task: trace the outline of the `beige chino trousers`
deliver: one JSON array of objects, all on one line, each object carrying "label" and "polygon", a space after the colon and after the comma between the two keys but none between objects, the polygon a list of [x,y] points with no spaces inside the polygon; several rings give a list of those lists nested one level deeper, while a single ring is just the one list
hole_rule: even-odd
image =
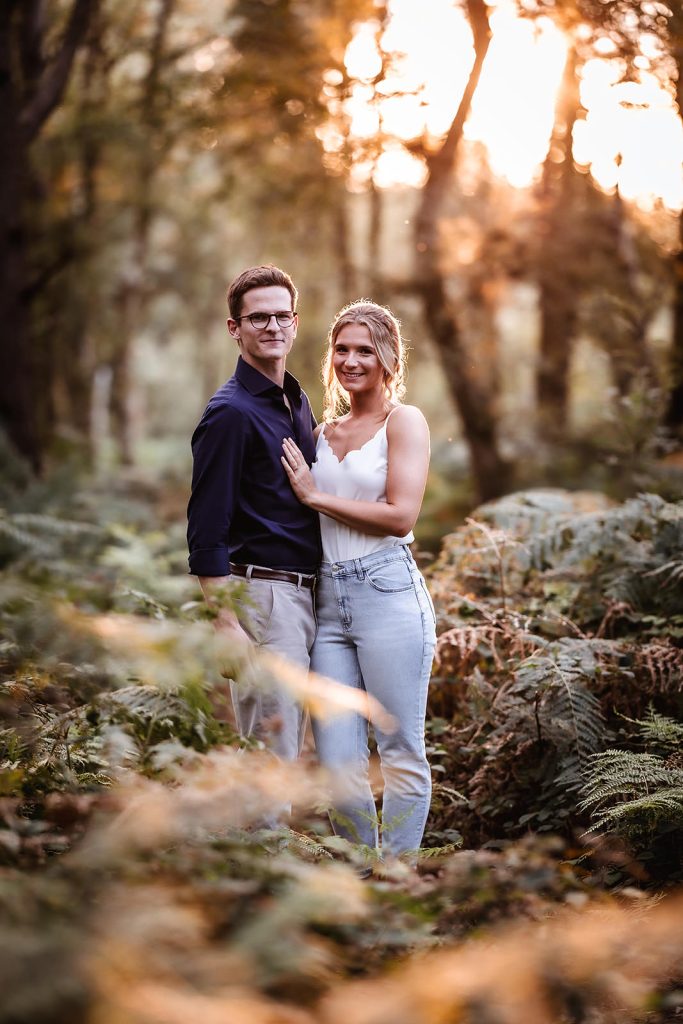
[{"label": "beige chino trousers", "polygon": [[[316,627],[312,590],[292,583],[250,578],[245,580],[244,597],[238,603],[236,611],[241,624],[258,650],[270,651],[284,658],[304,671],[308,671]],[[278,757],[288,761],[296,760],[302,749],[306,725],[306,716],[299,705],[283,687],[259,684],[260,669],[256,658],[253,666],[246,670],[239,681],[231,683],[231,694],[237,725],[241,736],[260,738]]]}]

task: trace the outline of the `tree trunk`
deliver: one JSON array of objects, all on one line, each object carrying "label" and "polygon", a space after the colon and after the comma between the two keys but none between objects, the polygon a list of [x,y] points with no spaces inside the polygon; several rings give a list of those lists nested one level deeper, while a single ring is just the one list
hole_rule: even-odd
[{"label": "tree trunk", "polygon": [[643,298],[640,292],[640,260],[618,189],[615,195],[608,203],[608,235],[611,251],[614,255],[616,272],[619,276],[619,291],[629,300],[622,304],[620,312],[621,329],[615,328],[613,342],[607,347],[615,383],[620,396],[627,396],[635,387],[651,387],[657,383],[657,376],[647,343],[647,330],[652,317],[652,307]]},{"label": "tree trunk", "polygon": [[[125,466],[133,466],[135,461],[135,442],[134,419],[131,402],[131,390],[133,382],[133,376],[131,372],[132,347],[129,333],[127,343],[118,347],[110,362],[111,372],[110,408],[111,414],[110,422],[113,436],[115,437],[121,462]],[[139,309],[138,298],[139,290],[136,286],[122,292],[120,297],[121,321],[125,329],[131,330],[131,324],[136,321]]]},{"label": "tree trunk", "polygon": [[39,411],[40,392],[37,388],[35,351],[30,341],[29,310],[26,296],[28,291],[27,242],[23,213],[26,199],[25,194],[29,171],[26,135],[19,123],[20,101],[14,77],[15,33],[18,5],[15,0],[8,0],[0,11],[0,151],[3,155],[0,161],[0,318],[3,334],[3,343],[0,347],[0,417],[11,442],[37,472],[41,467],[44,440]]},{"label": "tree trunk", "polygon": [[126,466],[134,463],[136,434],[135,397],[133,393],[135,382],[131,369],[135,335],[140,325],[147,298],[147,262],[150,227],[153,209],[153,184],[156,168],[160,160],[160,153],[152,144],[159,135],[159,121],[157,113],[158,89],[167,30],[176,0],[161,0],[158,10],[150,57],[150,67],[145,81],[141,105],[141,120],[148,132],[148,138],[139,163],[137,197],[133,234],[133,255],[120,291],[121,322],[120,327],[119,349],[112,364],[112,424],[118,444],[121,460]]},{"label": "tree trunk", "polygon": [[[92,329],[92,299],[79,294],[78,308],[75,313],[72,350],[74,358],[62,360],[62,372],[68,403],[66,414],[70,425],[83,443],[88,462],[92,464],[99,449],[99,439],[94,435],[92,410],[95,402],[93,392],[98,361],[95,334]],[[89,265],[93,238],[99,237],[97,175],[102,155],[102,142],[97,132],[85,131],[79,137],[79,165],[78,265],[85,266]],[[101,20],[95,15],[86,42],[86,51],[78,87],[80,99],[80,120],[85,124],[95,123],[97,111],[106,104],[106,73],[103,69],[105,56],[101,46],[102,29]]]},{"label": "tree trunk", "polygon": [[0,352],[0,416],[11,442],[37,473],[41,469],[49,436],[48,401],[50,364],[46,353],[37,351],[31,326],[31,302],[38,289],[33,277],[42,276],[31,264],[31,242],[26,212],[31,175],[29,145],[63,97],[76,53],[96,5],[94,0],[75,0],[63,36],[48,62],[43,55],[44,28],[41,0],[5,0],[0,6],[0,210],[0,316],[4,337]]},{"label": "tree trunk", "polygon": [[508,486],[509,468],[498,450],[497,426],[490,395],[476,383],[469,369],[469,359],[459,323],[449,302],[440,257],[439,223],[445,198],[450,185],[465,124],[491,38],[487,7],[485,0],[467,0],[467,12],[473,34],[475,58],[460,104],[443,144],[437,151],[426,156],[428,176],[422,191],[415,229],[415,270],[416,284],[422,301],[424,319],[436,347],[450,391],[461,417],[465,438],[469,449],[472,472],[479,499],[486,500],[503,494]]},{"label": "tree trunk", "polygon": [[[673,258],[674,264],[673,335],[670,357],[670,393],[664,423],[672,432],[680,433],[683,427],[683,210],[679,216],[679,248]],[[675,60],[678,75],[677,82],[677,101],[679,116],[683,122],[683,14],[674,13],[669,22],[669,33],[671,40],[672,54]]]},{"label": "tree trunk", "polygon": [[683,211],[679,218],[679,250],[674,256],[673,340],[669,359],[670,371],[670,393],[665,418],[665,425],[673,432],[679,432],[683,426]]},{"label": "tree trunk", "polygon": [[479,385],[487,395],[492,405],[493,412],[497,416],[501,393],[499,333],[496,317],[499,301],[500,288],[490,267],[485,264],[473,266],[466,282],[466,313],[463,319],[467,334],[477,353],[477,368],[472,371]]},{"label": "tree trunk", "polygon": [[341,297],[340,306],[357,297],[357,289],[356,274],[351,255],[350,228],[346,192],[341,188],[335,211],[335,232],[338,275]]},{"label": "tree trunk", "polygon": [[386,290],[382,265],[382,239],[384,216],[383,194],[371,178],[369,189],[369,211],[367,237],[367,279],[370,296],[376,301],[383,303],[387,301]]},{"label": "tree trunk", "polygon": [[567,432],[569,410],[569,371],[572,343],[576,332],[579,294],[569,267],[576,255],[571,252],[567,230],[570,225],[575,201],[575,188],[578,176],[573,164],[572,133],[579,104],[576,51],[572,46],[567,55],[549,150],[544,164],[541,188],[541,233],[542,241],[538,270],[540,294],[539,300],[541,323],[539,355],[536,378],[537,410],[539,433],[543,438],[559,438]]}]

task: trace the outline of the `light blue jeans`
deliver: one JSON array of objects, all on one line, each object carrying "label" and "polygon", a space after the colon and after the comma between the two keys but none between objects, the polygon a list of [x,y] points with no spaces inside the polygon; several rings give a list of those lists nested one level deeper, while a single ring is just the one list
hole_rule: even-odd
[{"label": "light blue jeans", "polygon": [[[311,669],[350,687],[363,689],[381,703],[397,722],[395,732],[375,731],[384,784],[381,824],[381,853],[394,856],[419,849],[430,805],[431,775],[425,752],[424,732],[427,692],[436,638],[434,609],[424,581],[407,546],[391,546],[361,558],[337,563],[322,563],[315,596],[319,630],[311,654]],[[351,840],[379,849],[378,820],[368,776],[368,721],[354,712],[327,721],[312,721],[319,761],[332,772],[341,794],[330,815],[335,833]]]}]

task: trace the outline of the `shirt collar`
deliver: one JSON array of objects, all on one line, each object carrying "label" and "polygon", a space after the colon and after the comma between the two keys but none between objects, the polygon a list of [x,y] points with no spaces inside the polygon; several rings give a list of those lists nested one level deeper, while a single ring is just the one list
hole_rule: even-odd
[{"label": "shirt collar", "polygon": [[289,371],[285,371],[283,388],[281,388],[271,380],[244,360],[240,354],[238,358],[235,374],[240,383],[253,395],[265,394],[271,390],[281,394],[283,391],[296,398],[300,398],[301,390],[299,382]]}]

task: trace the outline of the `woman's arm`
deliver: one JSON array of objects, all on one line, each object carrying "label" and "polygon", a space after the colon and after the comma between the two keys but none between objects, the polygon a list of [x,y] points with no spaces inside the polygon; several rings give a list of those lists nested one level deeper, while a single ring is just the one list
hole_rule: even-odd
[{"label": "woman's arm", "polygon": [[360,501],[338,497],[318,491],[311,473],[296,445],[289,438],[284,444],[283,464],[295,493],[302,503],[356,530],[372,535],[404,536],[411,531],[418,517],[426,483],[429,460],[429,431],[425,418],[417,408],[412,406],[399,406],[391,416],[387,425],[388,459],[386,502]]}]

